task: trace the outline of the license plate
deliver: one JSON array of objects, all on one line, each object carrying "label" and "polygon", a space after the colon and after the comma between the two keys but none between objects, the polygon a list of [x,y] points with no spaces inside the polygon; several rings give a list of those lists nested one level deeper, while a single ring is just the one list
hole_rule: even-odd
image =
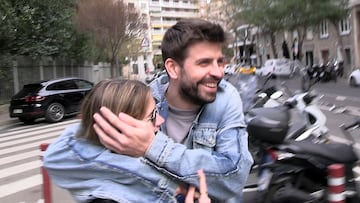
[{"label": "license plate", "polygon": [[23,113],[23,110],[21,109],[14,109],[13,112],[15,114]]}]

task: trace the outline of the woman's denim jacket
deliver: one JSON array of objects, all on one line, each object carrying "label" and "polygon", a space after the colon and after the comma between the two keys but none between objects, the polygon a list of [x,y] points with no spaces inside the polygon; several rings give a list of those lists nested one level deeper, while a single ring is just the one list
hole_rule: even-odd
[{"label": "woman's denim jacket", "polygon": [[[241,202],[242,190],[247,180],[253,160],[248,150],[248,144],[246,126],[242,109],[242,103],[238,92],[231,84],[223,80],[220,84],[215,102],[204,105],[195,119],[189,132],[185,144],[176,143],[164,133],[164,124],[162,130],[158,132],[143,158],[136,159],[120,155],[116,155],[105,149],[74,138],[78,126],[71,127],[47,149],[44,159],[44,164],[54,182],[62,187],[69,189],[75,198],[84,202],[92,198],[97,197],[112,199],[119,202],[172,202],[176,201],[174,197],[175,191],[179,181],[198,186],[197,169],[203,169],[206,174],[208,192],[211,198],[220,202]],[[151,82],[153,94],[161,115],[166,119],[168,107],[164,94],[167,89],[167,75]]]},{"label": "woman's denim jacket", "polygon": [[80,138],[76,137],[76,133],[80,127],[80,124],[74,124],[66,129],[63,134],[59,137],[49,146],[44,155],[44,165],[48,172],[52,181],[57,185],[68,190],[77,202],[88,202],[95,198],[110,199],[120,203],[139,203],[143,202],[166,203],[176,202],[175,191],[180,183],[161,173],[154,168],[145,163],[143,158],[134,158],[114,153],[101,146],[94,145]]}]

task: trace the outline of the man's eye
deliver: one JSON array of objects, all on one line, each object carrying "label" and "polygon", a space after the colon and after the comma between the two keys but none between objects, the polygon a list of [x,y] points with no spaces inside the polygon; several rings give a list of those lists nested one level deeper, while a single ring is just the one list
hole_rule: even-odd
[{"label": "man's eye", "polygon": [[222,60],[218,60],[218,65],[221,66],[225,66],[226,62],[224,59],[220,59]]},{"label": "man's eye", "polygon": [[211,64],[211,61],[205,60],[202,61],[201,62],[200,60],[199,65],[204,66],[209,64],[210,62]]}]

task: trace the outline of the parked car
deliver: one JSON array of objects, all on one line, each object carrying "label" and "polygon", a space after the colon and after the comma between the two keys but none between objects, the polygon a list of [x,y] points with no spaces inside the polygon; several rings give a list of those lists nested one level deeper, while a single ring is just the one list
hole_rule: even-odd
[{"label": "parked car", "polygon": [[360,69],[357,69],[353,71],[349,76],[349,85],[355,87],[355,86],[359,86],[360,84]]},{"label": "parked car", "polygon": [[45,118],[47,122],[60,122],[66,115],[76,114],[79,112],[81,103],[84,97],[93,87],[93,83],[84,79],[73,77],[66,78],[56,79],[38,82],[24,85],[22,89],[11,98],[9,109],[10,118],[16,118],[25,123],[32,123],[39,118]]},{"label": "parked car", "polygon": [[236,71],[237,73],[244,74],[248,74],[252,75],[255,74],[255,73],[257,69],[255,66],[251,65],[245,65],[238,67]]},{"label": "parked car", "polygon": [[293,61],[289,59],[283,58],[279,58],[281,59],[270,59],[266,60],[263,66],[257,71],[256,72],[258,75],[263,76],[269,75],[269,74],[277,76],[284,76],[291,77],[295,74],[297,67]]},{"label": "parked car", "polygon": [[224,67],[224,73],[227,74],[234,74],[236,71],[236,64],[226,64]]}]

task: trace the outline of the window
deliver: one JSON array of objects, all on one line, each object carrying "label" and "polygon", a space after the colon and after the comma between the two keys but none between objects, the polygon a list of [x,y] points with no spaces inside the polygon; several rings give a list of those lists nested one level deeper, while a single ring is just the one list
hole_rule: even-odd
[{"label": "window", "polygon": [[144,63],[144,69],[146,73],[146,70],[148,70],[148,64],[146,63]]},{"label": "window", "polygon": [[136,9],[135,8],[135,7],[134,3],[128,3],[128,6],[130,10]]},{"label": "window", "polygon": [[138,65],[137,64],[133,64],[132,67],[133,70],[132,71],[133,74],[138,74],[139,73],[138,69]]},{"label": "window", "polygon": [[92,88],[93,84],[89,83],[88,81],[80,80],[75,80],[76,86],[77,84],[78,89],[87,89]]},{"label": "window", "polygon": [[350,23],[348,18],[346,19],[340,20],[339,23],[339,31],[341,35],[349,34],[350,32]]},{"label": "window", "polygon": [[62,90],[77,89],[77,87],[73,80],[69,80],[67,81],[63,81],[52,84],[47,87],[47,90]]},{"label": "window", "polygon": [[321,22],[320,27],[320,38],[324,38],[328,37],[328,22],[325,20]]}]

